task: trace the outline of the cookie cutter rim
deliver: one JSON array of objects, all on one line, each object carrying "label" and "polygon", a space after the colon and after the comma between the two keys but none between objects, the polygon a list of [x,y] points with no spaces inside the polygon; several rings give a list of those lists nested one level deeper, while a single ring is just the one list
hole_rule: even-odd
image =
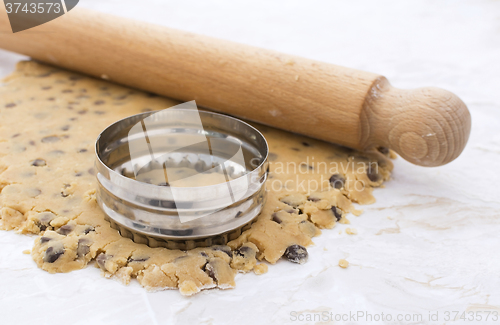
[{"label": "cookie cutter rim", "polygon": [[[122,175],[103,161],[102,152],[108,150],[110,153],[106,136],[118,134],[130,126],[157,112],[153,111],[134,115],[124,118],[109,125],[99,135],[95,143],[96,168],[97,170],[96,177],[98,181],[97,201],[107,218],[112,220],[111,224],[125,236],[144,243],[171,248],[206,246],[206,243],[212,242],[208,237],[219,238],[216,243],[221,244],[220,238],[225,238],[225,241],[233,239],[235,234],[241,234],[242,230],[246,230],[261,212],[266,199],[265,184],[268,174],[268,163],[269,147],[264,135],[254,127],[243,121],[233,117],[222,114],[206,111],[199,111],[200,115],[209,119],[214,118],[220,121],[226,121],[226,133],[221,133],[220,129],[224,130],[224,123],[219,124],[217,133],[235,136],[240,132],[240,137],[234,137],[244,142],[250,131],[254,141],[253,148],[259,152],[261,160],[257,167],[248,170],[246,174],[239,177],[258,176],[258,186],[251,193],[232,205],[221,210],[225,212],[233,210],[234,215],[233,219],[239,218],[239,222],[229,222],[210,231],[205,222],[193,223],[193,229],[185,228],[179,233],[174,229],[172,233],[161,231],[166,229],[153,224],[149,228],[125,215],[121,209],[110,209],[111,207],[117,208],[116,203],[121,201],[121,206],[136,212],[142,209],[151,210],[155,212],[162,212],[163,208],[135,202],[133,198],[124,198],[117,194],[113,187],[123,182],[138,186],[142,189],[158,189],[159,186],[140,182]],[[246,202],[246,214],[238,210]],[[183,188],[186,189],[198,189],[202,187]],[[213,185],[203,187],[210,189]],[[146,242],[140,238],[147,238]],[[210,218],[211,216],[200,219]]]}]

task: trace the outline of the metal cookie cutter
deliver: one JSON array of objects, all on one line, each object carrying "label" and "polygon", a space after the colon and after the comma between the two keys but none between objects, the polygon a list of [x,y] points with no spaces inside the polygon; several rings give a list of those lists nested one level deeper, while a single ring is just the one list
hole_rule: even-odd
[{"label": "metal cookie cutter", "polygon": [[122,119],[107,127],[96,140],[96,163],[98,186],[97,201],[113,226],[124,236],[153,247],[165,247],[173,249],[186,249],[225,243],[236,238],[247,229],[260,213],[265,202],[265,183],[268,172],[268,146],[264,137],[257,129],[238,119],[217,113],[175,108],[161,111],[142,113]]}]

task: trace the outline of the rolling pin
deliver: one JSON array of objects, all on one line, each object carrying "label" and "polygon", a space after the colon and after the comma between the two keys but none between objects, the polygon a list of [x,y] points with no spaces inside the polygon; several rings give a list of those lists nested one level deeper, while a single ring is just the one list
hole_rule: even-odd
[{"label": "rolling pin", "polygon": [[197,104],[224,113],[360,150],[379,146],[388,147],[410,162],[423,166],[438,166],[451,162],[462,152],[468,139],[471,126],[471,117],[466,105],[453,93],[434,87],[405,90],[392,87],[384,76],[284,54],[109,15],[77,7],[57,19],[31,29],[13,34],[4,7],[0,5],[0,47],[29,56],[36,60],[183,101],[196,100]]}]

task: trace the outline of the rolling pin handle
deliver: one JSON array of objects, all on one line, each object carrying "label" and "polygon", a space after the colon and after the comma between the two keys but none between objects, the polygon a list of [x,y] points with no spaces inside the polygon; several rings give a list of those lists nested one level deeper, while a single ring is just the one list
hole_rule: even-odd
[{"label": "rolling pin handle", "polygon": [[410,162],[418,165],[431,167],[443,165],[457,158],[466,145],[471,130],[471,116],[466,106],[461,99],[451,92],[439,88],[431,87],[404,90],[392,87],[385,78],[381,78],[374,84],[366,102],[362,119],[369,131],[365,133],[365,147],[376,145],[388,147]]}]

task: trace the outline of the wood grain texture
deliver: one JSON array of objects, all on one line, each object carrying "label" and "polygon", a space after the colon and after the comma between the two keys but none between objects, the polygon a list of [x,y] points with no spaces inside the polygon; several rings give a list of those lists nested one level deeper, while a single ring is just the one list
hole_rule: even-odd
[{"label": "wood grain texture", "polygon": [[438,88],[426,88],[414,90],[398,90],[390,87],[384,76],[315,61],[127,19],[77,8],[61,17],[34,29],[12,34],[4,8],[0,5],[0,47],[23,54],[44,62],[184,101],[196,100],[197,104],[215,110],[294,132],[361,150],[374,146],[385,146],[394,150],[410,162],[424,166],[437,166],[450,162],[460,154],[466,144],[470,130],[470,116],[464,103],[454,95]]}]

